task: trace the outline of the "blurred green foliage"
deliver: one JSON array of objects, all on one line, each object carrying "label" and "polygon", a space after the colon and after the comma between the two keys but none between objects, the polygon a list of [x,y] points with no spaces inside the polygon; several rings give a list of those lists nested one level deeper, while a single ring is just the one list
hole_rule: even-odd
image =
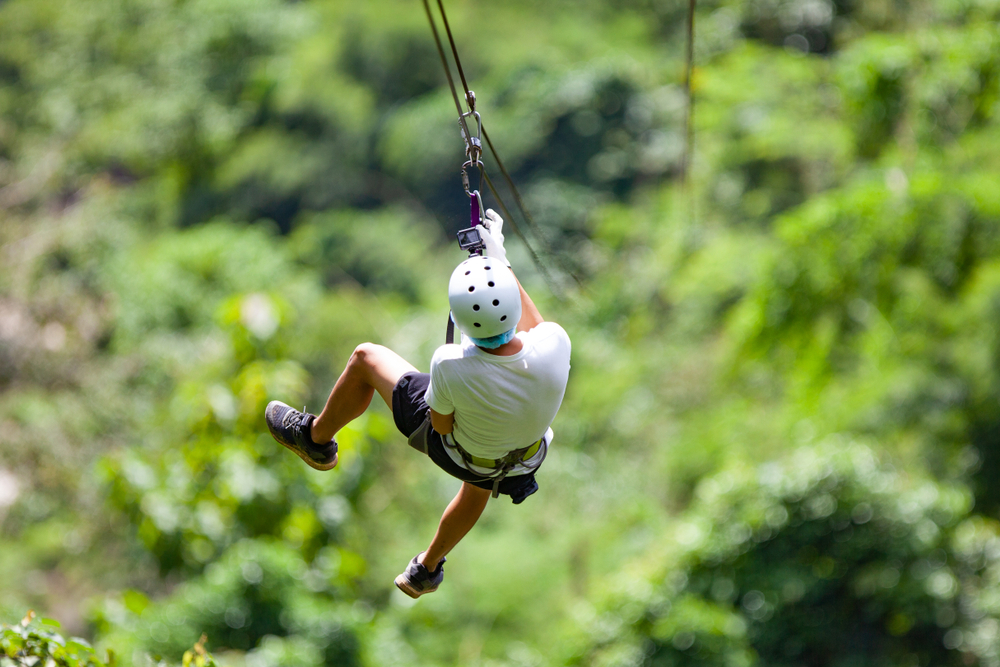
[{"label": "blurred green foliage", "polygon": [[[100,659],[87,641],[77,637],[65,639],[57,631],[61,625],[54,619],[37,619],[32,611],[20,623],[13,625],[0,624],[0,646],[3,650],[0,663],[4,667],[18,667],[22,665],[42,664],[57,667],[113,667],[117,662],[113,653],[109,651],[106,663]],[[217,663],[203,647],[204,636],[191,649],[184,652],[181,662],[182,667],[216,667]]]},{"label": "blurred green foliage", "polygon": [[604,612],[589,619],[591,646],[579,661],[588,664],[616,664],[630,655],[649,665],[702,664],[832,665],[867,664],[882,660],[897,664],[992,664],[998,659],[993,588],[1000,572],[1000,523],[966,516],[972,500],[965,488],[942,486],[930,480],[907,479],[866,446],[832,437],[816,446],[801,448],[785,460],[760,466],[730,468],[702,482],[690,510],[643,563],[644,579],[627,581]]},{"label": "blurred green foliage", "polygon": [[388,344],[423,370],[443,333],[446,279],[459,256],[450,236],[469,219],[457,172],[464,155],[420,3],[256,0],[122,1],[6,0],[0,4],[0,613],[8,657],[30,639],[81,664],[103,664],[85,643],[61,640],[52,625],[15,624],[29,607],[43,610],[128,665],[212,663],[240,666],[399,665],[999,665],[1000,359],[1000,46],[996,0],[716,0],[697,4],[693,172],[682,187],[684,1],[448,2],[449,18],[485,124],[533,212],[550,284],[511,232],[508,255],[547,318],[563,323],[574,341],[573,374],[533,507],[492,506],[449,561],[446,585],[414,606],[390,581],[427,540],[456,485],[410,452],[380,404],[340,434],[341,464],[330,474],[311,470],[268,438],[260,414],[271,398],[318,409],[355,345],[367,340]]},{"label": "blurred green foliage", "polygon": [[107,633],[105,640],[122,652],[148,650],[164,655],[176,655],[204,632],[217,645],[247,651],[247,661],[292,667],[329,664],[349,666],[359,664],[358,626],[368,621],[369,612],[342,600],[337,593],[352,566],[349,554],[343,557],[336,549],[326,549],[308,566],[296,550],[272,541],[248,540],[236,544],[225,556],[207,568],[204,576],[188,582],[155,605],[139,591],[127,591],[119,601],[108,604],[96,618],[97,627]]}]

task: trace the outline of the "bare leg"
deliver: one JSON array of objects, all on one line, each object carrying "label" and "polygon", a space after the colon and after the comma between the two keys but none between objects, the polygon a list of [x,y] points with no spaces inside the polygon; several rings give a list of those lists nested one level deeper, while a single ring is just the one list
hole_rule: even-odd
[{"label": "bare leg", "polygon": [[391,350],[383,346],[365,342],[356,348],[330,395],[323,410],[311,425],[311,436],[315,443],[329,442],[341,428],[365,412],[376,390],[391,409],[392,391],[401,376],[406,373],[416,371],[415,367]]},{"label": "bare leg", "polygon": [[468,483],[464,483],[458,493],[445,510],[436,533],[428,548],[418,559],[429,571],[434,571],[441,559],[447,555],[471,529],[479,519],[486,506],[491,494],[490,490],[480,488]]}]

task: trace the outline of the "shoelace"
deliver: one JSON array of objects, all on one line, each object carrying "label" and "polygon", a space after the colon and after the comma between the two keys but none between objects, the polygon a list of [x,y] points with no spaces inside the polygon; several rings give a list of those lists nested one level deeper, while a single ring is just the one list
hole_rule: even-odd
[{"label": "shoelace", "polygon": [[305,422],[307,416],[305,412],[305,405],[302,412],[291,409],[289,410],[292,414],[285,416],[285,422],[287,427],[300,431],[302,430],[303,423]]}]

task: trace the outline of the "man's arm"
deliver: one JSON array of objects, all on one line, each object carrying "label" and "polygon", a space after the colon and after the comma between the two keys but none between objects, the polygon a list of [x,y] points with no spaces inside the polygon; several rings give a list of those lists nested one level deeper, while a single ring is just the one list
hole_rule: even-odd
[{"label": "man's arm", "polygon": [[[431,424],[434,430],[441,434],[447,434],[453,431],[455,418],[454,411],[454,406],[446,377],[447,373],[444,365],[444,359],[448,356],[446,352],[448,346],[441,346],[432,357],[430,368],[430,381],[424,397],[430,412]],[[441,408],[447,412],[437,412],[432,405]]]},{"label": "man's arm", "polygon": [[[506,252],[503,246],[504,238],[502,231],[504,220],[494,211],[490,209],[485,212],[486,220],[484,225],[477,225],[476,229],[480,232],[485,248],[485,255],[503,262],[510,269],[510,263],[506,257]],[[519,281],[517,281],[519,289],[522,308],[522,315],[516,327],[518,331],[528,331],[544,321],[539,312]]]},{"label": "man's arm", "polygon": [[440,434],[448,434],[453,432],[455,418],[454,413],[445,415],[430,409],[431,423],[434,430]]},{"label": "man's arm", "polygon": [[528,331],[544,321],[532,300],[521,285],[519,281],[517,281],[519,289],[522,308],[522,314],[517,326],[517,331]]}]

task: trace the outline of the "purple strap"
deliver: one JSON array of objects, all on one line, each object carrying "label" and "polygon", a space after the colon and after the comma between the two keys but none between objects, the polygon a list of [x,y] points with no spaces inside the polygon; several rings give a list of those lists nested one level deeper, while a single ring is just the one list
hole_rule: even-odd
[{"label": "purple strap", "polygon": [[478,191],[473,191],[470,195],[470,200],[471,208],[470,213],[471,223],[471,227],[475,227],[481,223],[480,216],[479,196]]}]

